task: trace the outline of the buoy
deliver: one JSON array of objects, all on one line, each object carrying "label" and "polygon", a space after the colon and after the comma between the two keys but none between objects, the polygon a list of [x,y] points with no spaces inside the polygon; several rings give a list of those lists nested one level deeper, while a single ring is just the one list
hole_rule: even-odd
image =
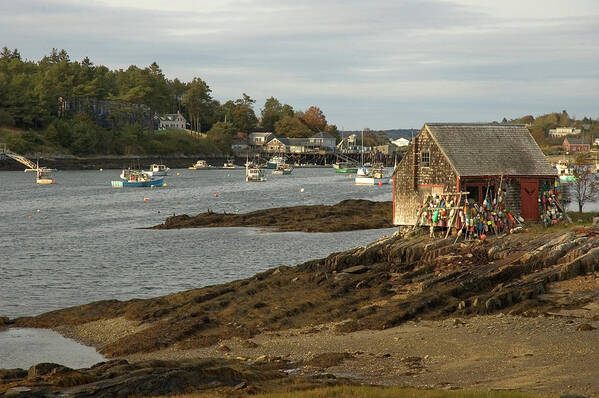
[{"label": "buoy", "polygon": [[177,172],[176,175],[179,176],[180,176],[180,172]]},{"label": "buoy", "polygon": [[213,195],[214,197],[218,197],[220,195],[218,193],[214,193]]},{"label": "buoy", "polygon": [[142,200],[144,200],[144,202],[146,202],[150,199],[146,197]]},{"label": "buoy", "polygon": [[300,191],[302,194],[304,192],[304,188],[301,188]]},{"label": "buoy", "polygon": [[40,209],[37,209],[37,213],[40,213],[41,212]]},{"label": "buoy", "polygon": [[379,183],[378,181],[378,185],[381,186],[384,184],[380,181]]},{"label": "buoy", "polygon": [[481,234],[480,239],[484,241],[486,239],[486,235],[485,234]]},{"label": "buoy", "polygon": [[164,182],[162,186],[165,187],[168,185],[165,183]]},{"label": "buoy", "polygon": [[33,217],[31,215],[27,217],[30,219]]},{"label": "buoy", "polygon": [[103,169],[101,168],[98,170],[101,172],[103,172]]}]

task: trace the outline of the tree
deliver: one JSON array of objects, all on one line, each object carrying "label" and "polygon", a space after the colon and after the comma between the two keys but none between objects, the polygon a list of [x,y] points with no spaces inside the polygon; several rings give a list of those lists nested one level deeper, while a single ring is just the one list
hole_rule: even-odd
[{"label": "tree", "polygon": [[325,116],[321,109],[315,106],[311,106],[304,114],[303,119],[305,123],[311,130],[315,132],[319,132],[323,130],[327,124],[327,121]]},{"label": "tree", "polygon": [[572,173],[575,179],[569,183],[570,193],[570,197],[578,202],[579,213],[582,213],[584,204],[588,202],[596,201],[599,197],[599,185],[590,161],[587,160],[584,155],[578,155],[575,161],[572,165]]},{"label": "tree", "polygon": [[264,107],[261,111],[262,121],[262,127],[269,131],[274,131],[274,124],[285,116],[293,116],[293,109],[290,105],[286,104],[282,105],[275,97],[271,97],[266,100]]},{"label": "tree", "polygon": [[295,138],[306,138],[311,136],[315,133],[300,120],[297,117],[285,116],[283,118],[275,123],[275,133],[278,135]]},{"label": "tree", "polygon": [[255,100],[251,99],[247,94],[243,93],[243,97],[235,101],[234,105],[230,111],[231,121],[238,130],[245,132],[252,132],[258,123],[258,120],[254,112],[253,107]]},{"label": "tree", "polygon": [[229,122],[216,122],[212,127],[207,133],[209,140],[213,142],[222,152],[229,153],[231,149],[232,138],[235,134],[236,130],[233,124]]},{"label": "tree", "polygon": [[207,114],[211,111],[212,98],[211,95],[211,90],[207,84],[200,78],[195,77],[191,82],[188,89],[183,96],[182,103],[186,108],[191,124],[192,129],[196,131],[202,131],[202,118],[206,118]]}]

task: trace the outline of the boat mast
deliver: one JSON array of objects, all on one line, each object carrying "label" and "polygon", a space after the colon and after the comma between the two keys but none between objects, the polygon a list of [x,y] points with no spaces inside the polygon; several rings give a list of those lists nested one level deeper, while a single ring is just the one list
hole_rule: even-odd
[{"label": "boat mast", "polygon": [[363,156],[364,154],[364,143],[363,138],[364,134],[364,130],[362,130],[361,135],[361,166],[364,166]]}]

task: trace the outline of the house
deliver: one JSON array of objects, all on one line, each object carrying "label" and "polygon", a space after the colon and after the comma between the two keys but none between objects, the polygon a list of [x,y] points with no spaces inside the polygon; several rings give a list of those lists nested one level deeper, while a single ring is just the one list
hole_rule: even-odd
[{"label": "house", "polygon": [[289,145],[289,153],[310,153],[317,152],[320,146],[313,142],[308,138],[287,138]]},{"label": "house", "polygon": [[557,177],[556,170],[551,166],[526,127],[520,124],[458,124],[426,123],[396,168],[393,175],[393,217],[395,225],[414,225],[417,221],[419,207],[428,195],[455,194],[468,191],[468,199],[481,204],[488,193],[492,195],[500,187],[504,191],[506,208],[515,214],[519,214],[525,219],[539,220],[539,193],[552,187]]},{"label": "house", "polygon": [[405,138],[400,138],[392,141],[391,141],[395,146],[400,147],[404,147],[409,146],[410,142],[411,141]]},{"label": "house", "polygon": [[374,150],[379,153],[386,155],[393,155],[395,152],[396,147],[395,146],[390,144],[385,144],[387,145],[379,145],[374,147]]},{"label": "house", "polygon": [[247,150],[248,148],[248,134],[244,132],[238,132],[232,139],[232,144],[231,146],[232,150],[239,151]]},{"label": "house", "polygon": [[357,135],[355,134],[351,134],[347,136],[342,138],[341,140],[337,145],[337,150],[343,152],[348,152],[356,145]]},{"label": "house", "polygon": [[179,111],[175,114],[167,114],[159,116],[158,123],[159,121],[158,130],[167,130],[171,129],[180,130],[185,130],[187,122],[185,118],[181,115]]},{"label": "house", "polygon": [[273,137],[274,137],[274,134],[270,132],[253,132],[249,134],[249,145],[252,146],[257,147],[261,147],[265,146],[268,141]]},{"label": "house", "polygon": [[590,144],[582,137],[566,137],[564,140],[562,145],[564,150],[567,152],[590,152]]},{"label": "house", "polygon": [[325,132],[319,132],[309,138],[310,143],[322,149],[326,150],[330,150],[334,151],[336,148],[336,138],[331,135]]},{"label": "house", "polygon": [[287,153],[289,150],[289,144],[290,146],[289,139],[288,139],[284,137],[273,137],[266,145],[266,151],[270,153]]},{"label": "house", "polygon": [[572,127],[560,127],[552,129],[551,128],[548,132],[548,137],[558,138],[563,137],[569,135],[573,135],[580,134],[582,130]]}]

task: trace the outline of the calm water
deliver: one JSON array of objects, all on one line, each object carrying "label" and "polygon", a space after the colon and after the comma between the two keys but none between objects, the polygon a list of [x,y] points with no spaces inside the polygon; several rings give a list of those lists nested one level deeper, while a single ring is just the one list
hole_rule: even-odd
[{"label": "calm water", "polygon": [[152,297],[246,277],[278,265],[292,265],[370,242],[383,235],[391,233],[394,229],[320,234],[267,232],[252,228],[221,228],[160,231],[136,229],[161,223],[169,214],[195,214],[209,209],[218,212],[244,212],[265,208],[306,204],[332,204],[344,199],[356,198],[376,200],[392,200],[391,186],[369,187],[355,186],[348,176],[334,173],[332,169],[296,169],[291,176],[270,176],[265,183],[245,183],[243,170],[212,170],[200,171],[176,170],[166,179],[167,187],[115,189],[110,186],[110,180],[118,178],[119,171],[62,171],[55,174],[57,183],[51,186],[37,186],[32,175],[21,172],[0,172],[0,316],[12,317],[37,314],[52,310],[103,299],[124,299]]}]

